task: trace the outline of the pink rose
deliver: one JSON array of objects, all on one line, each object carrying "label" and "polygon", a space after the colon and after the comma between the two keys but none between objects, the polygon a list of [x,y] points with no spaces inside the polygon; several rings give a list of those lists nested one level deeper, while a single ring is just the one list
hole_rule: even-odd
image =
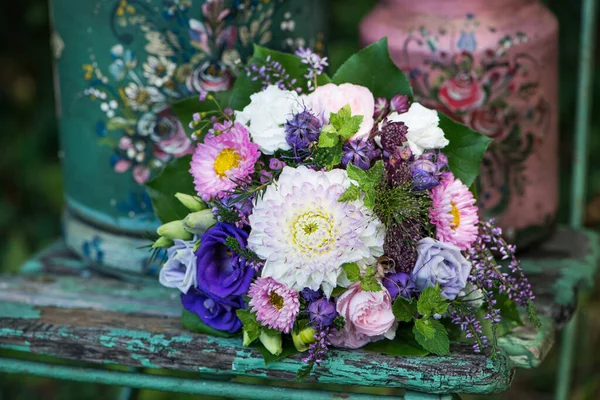
[{"label": "pink rose", "polygon": [[465,72],[461,72],[451,79],[444,82],[440,89],[438,94],[439,100],[451,110],[454,111],[474,109],[482,105],[485,100],[485,93],[480,84],[475,77]]},{"label": "pink rose", "polygon": [[310,106],[317,115],[321,115],[325,123],[329,123],[329,117],[331,112],[337,113],[343,107],[349,104],[351,109],[352,115],[360,115],[364,117],[359,130],[351,139],[358,139],[368,136],[374,124],[373,116],[375,108],[375,101],[372,93],[365,87],[348,83],[345,83],[340,85],[328,84],[319,87],[313,92],[307,96],[307,106]]},{"label": "pink rose", "polygon": [[382,287],[382,290],[377,292],[370,292],[361,290],[359,281],[351,285],[346,292],[337,298],[336,310],[345,320],[344,328],[332,339],[332,344],[337,347],[354,348],[359,348],[370,342],[380,340],[384,338],[394,339],[396,327],[395,318],[392,311],[392,303],[391,298],[387,290]]}]

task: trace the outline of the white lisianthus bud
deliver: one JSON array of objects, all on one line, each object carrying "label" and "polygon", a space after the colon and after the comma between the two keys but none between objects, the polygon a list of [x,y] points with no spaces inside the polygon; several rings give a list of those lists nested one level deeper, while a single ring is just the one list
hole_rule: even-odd
[{"label": "white lisianthus bud", "polygon": [[203,210],[207,208],[207,205],[199,197],[186,194],[182,193],[176,193],[175,196],[183,205],[191,211],[195,212]]},{"label": "white lisianthus bud", "polygon": [[262,330],[259,339],[260,341],[270,353],[277,356],[277,355],[281,354],[282,350],[282,336],[280,332],[273,333],[269,332],[268,334],[265,330]]},{"label": "white lisianthus bud", "polygon": [[169,239],[174,239],[189,240],[193,238],[193,234],[184,228],[183,221],[179,220],[173,221],[162,225],[156,230],[159,235]]},{"label": "white lisianthus bud", "polygon": [[163,236],[161,236],[156,240],[152,246],[152,248],[167,248],[171,247],[174,243],[172,239],[167,238]]},{"label": "white lisianthus bud", "polygon": [[194,234],[201,235],[204,233],[217,222],[216,218],[211,209],[205,209],[189,214],[184,218],[183,223],[184,228],[189,232]]}]

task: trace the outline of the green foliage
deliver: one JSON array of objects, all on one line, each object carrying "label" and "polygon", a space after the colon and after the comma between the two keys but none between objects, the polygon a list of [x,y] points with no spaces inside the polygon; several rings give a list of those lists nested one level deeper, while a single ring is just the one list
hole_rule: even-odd
[{"label": "green foliage", "polygon": [[325,130],[320,133],[318,144],[319,148],[329,148],[333,147],[339,143],[340,141],[339,136],[337,132],[333,130]]},{"label": "green foliage", "polygon": [[247,260],[251,260],[260,261],[261,259],[257,254],[246,248],[242,248],[239,242],[235,238],[231,237],[227,237],[224,243],[230,250],[239,255],[247,259]]},{"label": "green foliage", "polygon": [[480,166],[485,152],[492,139],[474,131],[466,126],[451,119],[442,113],[438,113],[440,120],[439,127],[444,131],[445,137],[449,140],[449,144],[442,150],[448,157],[449,166],[455,177],[459,179],[468,187],[472,185],[479,173]]},{"label": "green foliage", "polygon": [[347,171],[349,178],[357,182],[359,187],[365,194],[364,203],[366,207],[373,209],[375,204],[376,192],[376,188],[383,179],[383,172],[384,170],[383,161],[379,160],[369,170],[365,171],[357,167],[352,164],[348,164]]},{"label": "green foliage", "polygon": [[[194,130],[189,127],[189,122],[192,122],[194,113],[206,113],[207,117],[215,114],[220,111],[218,104],[223,105],[229,104],[231,92],[227,91],[213,92],[206,100],[200,102],[198,95],[195,95],[172,103],[172,110],[179,119],[182,125],[188,134],[191,134]],[[199,138],[202,140],[203,136]],[[206,131],[203,132],[205,135]]]},{"label": "green foliage", "polygon": [[183,327],[192,331],[220,337],[233,337],[237,335],[228,332],[217,330],[207,325],[201,320],[199,316],[194,313],[187,310],[188,309],[183,309],[182,314],[181,321]]},{"label": "green foliage", "polygon": [[190,212],[175,196],[176,193],[195,193],[192,176],[189,172],[191,159],[191,156],[186,156],[173,161],[166,166],[160,174],[146,184],[146,189],[151,199],[154,210],[159,220],[163,223],[170,222],[176,220],[182,220]]},{"label": "green foliage", "polygon": [[367,267],[366,271],[364,275],[360,277],[360,288],[365,291],[373,292],[377,292],[383,290],[382,286],[376,276],[376,270],[372,267]]},{"label": "green foliage", "polygon": [[396,337],[392,340],[382,340],[368,344],[363,348],[366,350],[396,356],[425,356],[429,354],[429,351],[425,350],[416,340],[411,330],[408,326],[401,326],[396,330]]},{"label": "green foliage", "polygon": [[331,294],[331,297],[336,297],[344,293],[347,289],[347,288],[337,286],[337,287],[334,288]]},{"label": "green foliage", "polygon": [[236,314],[242,323],[244,332],[247,334],[249,342],[253,342],[259,338],[261,331],[261,324],[257,321],[256,314],[248,310],[239,309],[236,310]]},{"label": "green foliage", "polygon": [[338,199],[339,202],[349,202],[357,200],[360,198],[360,194],[361,192],[359,187],[353,184],[350,185],[350,186]]},{"label": "green foliage", "polygon": [[348,278],[351,282],[355,282],[359,280],[360,278],[360,269],[357,263],[353,262],[351,263],[346,263],[341,266],[342,268],[346,273]]},{"label": "green foliage", "polygon": [[412,98],[412,89],[408,80],[404,73],[394,63],[389,55],[387,38],[384,38],[366,47],[353,55],[345,62],[340,67],[331,79],[334,84],[351,83],[364,86],[372,92],[375,98],[380,97],[391,98],[396,94],[402,94],[407,95]]},{"label": "green foliage", "polygon": [[383,183],[376,186],[374,207],[373,210],[378,217],[387,227],[407,221],[428,225],[429,215],[429,211],[432,202],[430,196],[424,191],[414,191],[411,183],[404,184],[399,186],[392,187]]},{"label": "green foliage", "polygon": [[423,290],[420,295],[417,304],[417,310],[422,316],[427,317],[435,315],[433,314],[438,314],[442,315],[447,311],[449,303],[447,299],[444,299],[441,295],[441,288],[437,284],[433,287],[428,287]]},{"label": "green foliage", "polygon": [[343,144],[339,143],[332,147],[322,147],[318,149],[315,155],[314,160],[317,166],[326,168],[330,170],[341,163],[342,159],[342,145]]},{"label": "green foliage", "polygon": [[413,320],[417,311],[416,303],[412,301],[401,296],[398,296],[393,304],[392,310],[397,320],[401,322],[409,322]]},{"label": "green foliage", "polygon": [[270,353],[260,341],[257,341],[248,346],[259,351],[263,357],[264,362],[266,366],[274,362],[291,356],[299,352],[293,344],[292,340],[289,337],[285,336],[282,339],[282,350],[280,354],[276,355]]},{"label": "green foliage", "polygon": [[415,321],[415,324],[413,328],[413,333],[416,341],[428,352],[441,356],[449,354],[449,341],[448,334],[444,326],[438,321],[431,319],[420,319]]},{"label": "green foliage", "polygon": [[360,115],[354,116],[351,115],[351,109],[349,103],[343,107],[336,113],[330,113],[330,125],[334,127],[336,132],[340,137],[342,142],[344,142],[351,138],[353,135],[357,133],[364,118],[364,117]]}]

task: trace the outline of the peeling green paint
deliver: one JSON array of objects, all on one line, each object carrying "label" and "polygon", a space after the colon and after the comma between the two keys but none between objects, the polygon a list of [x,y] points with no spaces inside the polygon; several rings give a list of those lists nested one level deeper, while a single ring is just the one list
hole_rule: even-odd
[{"label": "peeling green paint", "polygon": [[29,304],[21,303],[14,303],[10,302],[0,301],[0,318],[10,318],[33,319],[40,319],[40,311],[34,306]]}]

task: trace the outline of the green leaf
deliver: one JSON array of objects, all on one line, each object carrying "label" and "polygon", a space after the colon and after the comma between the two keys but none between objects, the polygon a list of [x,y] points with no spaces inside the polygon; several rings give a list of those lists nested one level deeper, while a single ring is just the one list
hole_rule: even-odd
[{"label": "green leaf", "polygon": [[337,144],[339,143],[339,135],[335,132],[329,131],[325,131],[320,134],[318,144],[319,148],[328,148],[333,147]]},{"label": "green leaf", "polygon": [[365,194],[364,202],[365,206],[372,209],[374,206],[376,195],[376,186],[380,183],[383,178],[383,172],[384,168],[383,163],[380,159],[367,172],[354,165],[349,163],[347,167],[347,171],[349,178],[357,182],[360,188]]},{"label": "green leaf", "polygon": [[371,343],[364,347],[365,350],[375,352],[396,356],[425,356],[430,353],[426,350],[415,340],[414,335],[409,328],[400,328],[400,326],[396,332],[396,337],[392,340],[388,340],[386,339]]},{"label": "green leaf", "polygon": [[[413,329],[415,339],[423,348],[431,353],[442,356],[450,354],[449,345],[450,344],[447,332],[445,328],[439,321],[433,320],[427,320],[418,325],[417,322],[424,320],[416,320]],[[423,332],[424,329],[431,337],[426,336]]]},{"label": "green leaf", "polygon": [[370,169],[366,171],[368,179],[375,185],[379,184],[382,180],[383,179],[384,165],[382,160],[378,160]]},{"label": "green leaf", "polygon": [[416,319],[415,322],[415,329],[421,333],[424,337],[428,339],[432,339],[435,335],[435,328],[431,322],[436,320],[426,318],[428,319]]},{"label": "green leaf", "polygon": [[395,301],[394,301],[392,309],[394,315],[398,321],[403,322],[409,322],[414,319],[415,314],[417,311],[416,304],[410,300],[405,298],[399,295]]},{"label": "green leaf", "polygon": [[359,280],[360,278],[360,269],[357,263],[353,262],[352,263],[348,263],[342,264],[342,268],[346,273],[348,278],[351,282],[355,282]]},{"label": "green leaf", "polygon": [[243,326],[243,328],[246,332],[251,342],[258,339],[260,335],[262,327],[256,318],[256,314],[248,310],[239,309],[236,310],[236,314],[241,321]]},{"label": "green leaf", "polygon": [[330,115],[330,124],[332,124],[336,129],[340,129],[343,125],[347,119],[351,118],[351,108],[349,104],[346,104],[345,106],[340,109],[337,113],[331,112]]},{"label": "green leaf", "polygon": [[344,293],[347,289],[347,288],[337,286],[337,287],[334,288],[331,294],[331,297],[336,297]]},{"label": "green leaf", "polygon": [[362,290],[371,292],[375,292],[382,291],[383,289],[380,283],[375,276],[370,276],[369,275],[361,277],[360,282],[360,286]]},{"label": "green leaf", "polygon": [[347,120],[338,130],[338,132],[344,142],[349,139],[357,133],[364,118],[363,116],[357,115],[358,116],[353,116],[347,119]]},{"label": "green leaf", "polygon": [[183,327],[192,331],[220,337],[233,337],[238,335],[231,333],[214,329],[203,322],[198,315],[183,308],[181,320]]},{"label": "green leaf", "polygon": [[417,309],[419,313],[424,316],[432,316],[435,314],[444,314],[447,310],[449,304],[447,299],[441,298],[441,290],[437,283],[435,287],[428,287],[423,290],[420,295],[417,304]]},{"label": "green leaf", "polygon": [[364,86],[372,92],[375,98],[380,97],[390,99],[396,94],[403,94],[408,96],[412,99],[413,94],[411,86],[406,76],[395,64],[389,55],[387,38],[383,38],[377,42],[370,45],[350,57],[337,71],[332,78],[332,82],[336,84],[351,83]]},{"label": "green leaf", "polygon": [[338,198],[338,202],[348,202],[357,200],[360,198],[360,194],[361,192],[358,186],[351,184],[349,188]]},{"label": "green leaf", "polygon": [[329,148],[319,148],[315,156],[315,161],[317,165],[324,167],[330,170],[341,163],[342,157],[342,145],[343,144],[339,143],[333,147]]},{"label": "green leaf", "polygon": [[460,179],[467,187],[471,187],[478,175],[481,163],[485,152],[492,139],[474,131],[466,126],[451,119],[442,113],[438,112],[440,120],[439,126],[444,132],[445,136],[450,142],[442,151],[447,155],[450,169],[456,178]]},{"label": "green leaf", "polygon": [[190,166],[191,156],[186,156],[181,158],[174,160],[165,167],[161,173],[145,185],[148,193],[151,199],[155,214],[162,223],[166,223],[176,220],[181,220],[189,214],[189,210],[174,196],[177,193],[195,194],[193,179],[189,172]]}]

